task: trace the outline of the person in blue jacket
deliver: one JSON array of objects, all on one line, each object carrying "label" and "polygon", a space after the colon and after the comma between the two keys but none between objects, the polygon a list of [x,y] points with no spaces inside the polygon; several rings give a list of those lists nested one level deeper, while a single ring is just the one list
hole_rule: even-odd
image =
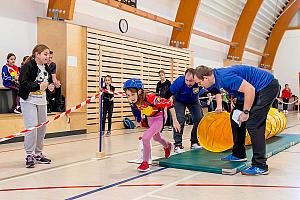
[{"label": "person in blue jacket", "polygon": [[272,74],[256,67],[243,65],[235,65],[230,67],[213,69],[202,65],[196,68],[195,73],[195,80],[201,85],[206,88],[214,87],[220,89],[222,88],[238,99],[234,110],[239,110],[241,111],[238,118],[238,124],[233,120],[233,111],[230,116],[234,145],[231,154],[221,159],[227,161],[246,161],[245,141],[246,129],[248,130],[251,140],[253,150],[252,165],[250,168],[242,171],[242,175],[264,175],[269,173],[268,164],[267,166],[265,134],[266,122],[268,112],[279,91],[279,84]]},{"label": "person in blue jacket", "polygon": [[[174,106],[176,113],[177,119],[181,126],[180,132],[173,130],[174,148],[175,153],[183,153],[182,137],[185,123],[185,111],[187,107],[192,115],[193,127],[191,132],[191,136],[190,140],[191,144],[191,149],[201,148],[198,142],[197,135],[197,131],[198,125],[203,115],[202,109],[199,100],[199,95],[204,93],[206,90],[200,86],[195,82],[194,77],[194,68],[189,68],[185,71],[185,75],[179,76],[171,85],[167,92],[166,97],[168,100],[173,95]],[[222,100],[221,95],[217,95],[217,111],[222,109]]]}]

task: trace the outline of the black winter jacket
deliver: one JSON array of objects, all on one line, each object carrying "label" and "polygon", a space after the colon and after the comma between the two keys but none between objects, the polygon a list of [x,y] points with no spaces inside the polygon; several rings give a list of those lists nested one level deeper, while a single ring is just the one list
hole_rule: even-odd
[{"label": "black winter jacket", "polygon": [[[18,95],[23,99],[26,100],[28,97],[30,92],[34,92],[40,90],[40,86],[36,81],[35,83],[36,78],[38,75],[38,67],[36,62],[35,59],[29,61],[22,66],[21,71],[19,77],[19,82],[20,86]],[[53,83],[51,73],[47,64],[45,64],[45,70],[48,72],[49,76],[48,80],[49,84],[52,83]]]}]

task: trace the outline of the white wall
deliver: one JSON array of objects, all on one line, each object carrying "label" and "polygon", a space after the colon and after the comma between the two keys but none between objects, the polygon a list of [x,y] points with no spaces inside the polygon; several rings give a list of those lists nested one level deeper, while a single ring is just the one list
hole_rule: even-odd
[{"label": "white wall", "polygon": [[[37,32],[36,20],[37,16],[44,16],[43,12],[45,8],[45,4],[40,2],[34,1],[12,0],[8,1],[1,1],[0,12],[0,27],[1,25],[0,34],[0,71],[5,63],[6,65],[6,60],[7,54],[11,52],[15,54],[17,58],[17,65],[19,66],[22,61],[22,58],[26,55],[30,55],[33,47],[36,44]],[[2,84],[2,80],[0,77],[0,85]]]},{"label": "white wall", "polygon": [[[30,54],[33,47],[36,43],[37,36],[36,29],[37,31],[36,17],[45,17],[46,15],[48,0],[12,0],[8,1],[1,1],[0,12],[0,23],[1,27],[0,32],[1,37],[0,42],[0,61],[1,67],[6,61],[6,55],[10,52],[14,52],[17,57],[17,64],[19,65],[23,56]],[[70,22],[72,23],[108,31],[121,34],[118,27],[119,19],[124,18],[129,22],[129,31],[124,35],[158,43],[168,45],[172,31],[172,27],[165,25],[124,12],[90,0],[76,0],[74,19]],[[227,57],[228,46],[192,34],[190,49],[194,51],[195,59],[195,66],[203,64],[215,67],[223,65],[223,59]],[[202,31],[221,37],[227,40],[231,40],[234,29],[233,25],[217,17],[217,15],[204,13],[200,5],[195,23],[195,28]],[[138,8],[169,19],[174,20],[176,16],[176,12],[179,4],[179,0],[138,0]],[[245,54],[244,62],[253,64],[259,62],[257,57]],[[261,42],[254,39],[252,44],[258,44]]]},{"label": "white wall", "polygon": [[298,74],[300,71],[300,58],[299,54],[300,40],[300,30],[289,30],[291,31],[286,31],[278,49],[274,63],[274,68],[273,66],[275,76],[277,77],[282,87],[284,87],[284,84],[287,83],[289,84],[292,90],[292,93],[297,95],[298,97],[299,95],[299,89]]}]

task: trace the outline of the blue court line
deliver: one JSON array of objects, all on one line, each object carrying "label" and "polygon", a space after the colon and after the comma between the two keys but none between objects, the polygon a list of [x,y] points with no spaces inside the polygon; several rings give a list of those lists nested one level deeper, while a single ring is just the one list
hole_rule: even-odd
[{"label": "blue court line", "polygon": [[135,176],[128,179],[123,180],[106,186],[104,186],[94,190],[80,194],[66,199],[67,200],[71,200],[78,199],[85,196],[101,191],[107,189],[114,187],[127,182],[143,177],[166,169],[168,168],[164,167],[162,168],[161,168],[148,172],[144,173],[140,175]]}]

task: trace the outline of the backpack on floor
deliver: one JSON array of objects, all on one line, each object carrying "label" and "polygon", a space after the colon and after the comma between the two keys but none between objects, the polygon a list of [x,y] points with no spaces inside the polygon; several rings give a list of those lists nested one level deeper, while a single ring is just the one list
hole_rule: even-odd
[{"label": "backpack on floor", "polygon": [[131,120],[127,117],[126,116],[123,120],[124,126],[126,129],[134,129],[135,127],[135,126],[134,122],[131,121],[133,120]]}]

